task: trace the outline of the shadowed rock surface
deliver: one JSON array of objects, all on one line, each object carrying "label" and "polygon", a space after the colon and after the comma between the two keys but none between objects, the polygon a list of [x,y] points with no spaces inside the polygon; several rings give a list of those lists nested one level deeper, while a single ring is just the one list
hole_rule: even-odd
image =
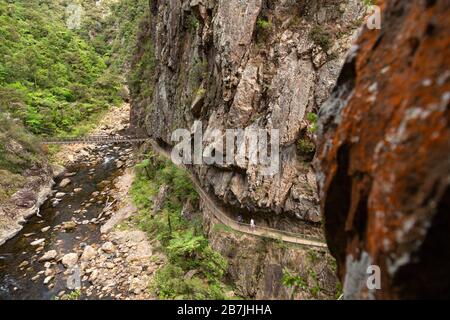
[{"label": "shadowed rock surface", "polygon": [[[344,67],[332,96],[320,110],[319,149],[316,156],[317,177],[328,242],[332,254],[337,258],[340,279],[345,282],[344,290],[346,298],[368,298],[387,299],[410,298],[450,298],[450,279],[447,274],[450,269],[450,107],[450,27],[449,23],[450,3],[445,0],[431,1],[383,1],[382,30],[364,30]],[[381,269],[381,290],[369,291],[366,285],[368,265],[378,265]]]}]

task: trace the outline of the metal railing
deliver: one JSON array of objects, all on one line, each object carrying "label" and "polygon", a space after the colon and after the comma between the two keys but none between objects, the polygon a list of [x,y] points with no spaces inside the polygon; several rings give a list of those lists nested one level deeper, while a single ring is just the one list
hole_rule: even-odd
[{"label": "metal railing", "polygon": [[[179,166],[179,167],[186,171],[190,177],[197,191],[216,219],[225,225],[235,230],[240,232],[257,236],[271,238],[275,240],[280,240],[286,242],[313,247],[325,249],[327,246],[325,242],[321,238],[307,234],[305,231],[296,233],[283,230],[266,227],[258,226],[253,227],[249,224],[237,222],[222,212],[222,208],[203,190],[196,176],[194,176],[188,168],[183,165]],[[150,140],[154,150],[158,153],[167,158],[170,159],[170,155],[168,151],[162,148],[155,141]]]},{"label": "metal railing", "polygon": [[78,144],[88,144],[109,143],[120,143],[139,142],[143,142],[148,140],[150,138],[143,136],[123,136],[101,135],[93,135],[89,136],[73,137],[51,138],[44,138],[42,141],[43,144],[52,145]]}]

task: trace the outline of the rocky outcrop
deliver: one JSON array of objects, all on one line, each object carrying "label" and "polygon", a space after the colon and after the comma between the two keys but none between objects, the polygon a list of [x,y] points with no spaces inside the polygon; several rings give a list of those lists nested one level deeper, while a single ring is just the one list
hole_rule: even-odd
[{"label": "rocky outcrop", "polygon": [[[364,30],[347,61],[332,95],[320,112],[319,140],[316,167],[328,242],[331,252],[337,259],[340,277],[344,284],[346,298],[368,298],[387,299],[410,298],[450,298],[450,279],[447,274],[450,269],[450,157],[450,64],[449,2],[444,0],[431,1],[386,1],[383,5],[382,30]],[[367,267],[377,265],[381,270],[381,290],[369,290],[366,285]]]},{"label": "rocky outcrop", "polygon": [[232,208],[258,214],[269,224],[275,225],[277,217],[290,217],[292,229],[296,219],[320,222],[319,208],[315,188],[316,183],[310,164],[304,161],[298,143],[303,139],[308,139],[306,132],[309,124],[305,117],[308,112],[315,112],[333,87],[356,29],[357,23],[364,13],[364,7],[360,1],[297,1],[229,0],[225,1],[186,0],[182,1],[153,1],[150,20],[142,24],[143,30],[139,37],[139,48],[134,63],[135,71],[131,91],[133,97],[132,122],[166,147],[172,147],[171,135],[173,130],[181,128],[190,129],[196,120],[201,121],[205,137],[216,128],[225,137],[225,130],[234,128],[245,129],[255,128],[280,130],[281,168],[276,176],[264,176],[260,167],[244,161],[233,164],[195,166],[193,170],[203,184],[203,188]]},{"label": "rocky outcrop", "polygon": [[44,166],[31,171],[31,170],[24,174],[25,175],[23,186],[8,199],[4,202],[0,202],[0,246],[8,240],[15,236],[22,228],[27,219],[39,212],[40,207],[47,199],[51,193],[54,182],[53,179],[53,172],[47,164],[44,164]]}]

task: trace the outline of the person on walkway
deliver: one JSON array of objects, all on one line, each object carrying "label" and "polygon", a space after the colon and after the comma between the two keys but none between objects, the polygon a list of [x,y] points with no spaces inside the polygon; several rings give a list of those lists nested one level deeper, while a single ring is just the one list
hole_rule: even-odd
[{"label": "person on walkway", "polygon": [[256,227],[254,219],[251,219],[250,224],[251,229],[254,230],[255,230]]},{"label": "person on walkway", "polygon": [[241,223],[239,224],[243,223],[243,218],[240,214],[237,219],[238,223]]}]

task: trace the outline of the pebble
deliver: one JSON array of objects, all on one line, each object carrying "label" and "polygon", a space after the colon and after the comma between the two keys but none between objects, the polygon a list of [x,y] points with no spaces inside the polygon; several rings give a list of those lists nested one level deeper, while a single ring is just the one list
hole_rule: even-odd
[{"label": "pebble", "polygon": [[102,245],[101,249],[106,253],[113,253],[115,251],[115,247],[112,242],[106,242]]},{"label": "pebble", "polygon": [[44,279],[44,284],[48,284],[54,277],[55,276],[48,276],[48,277]]},{"label": "pebble", "polygon": [[68,185],[72,183],[70,179],[68,178],[66,178],[62,180],[59,185],[60,188],[64,188],[68,186]]},{"label": "pebble", "polygon": [[45,241],[45,239],[39,239],[37,240],[36,240],[32,242],[31,241],[31,246],[38,246],[44,243]]},{"label": "pebble", "polygon": [[38,260],[41,262],[46,262],[52,260],[54,260],[57,256],[57,251],[55,250],[51,250],[47,252]]}]

